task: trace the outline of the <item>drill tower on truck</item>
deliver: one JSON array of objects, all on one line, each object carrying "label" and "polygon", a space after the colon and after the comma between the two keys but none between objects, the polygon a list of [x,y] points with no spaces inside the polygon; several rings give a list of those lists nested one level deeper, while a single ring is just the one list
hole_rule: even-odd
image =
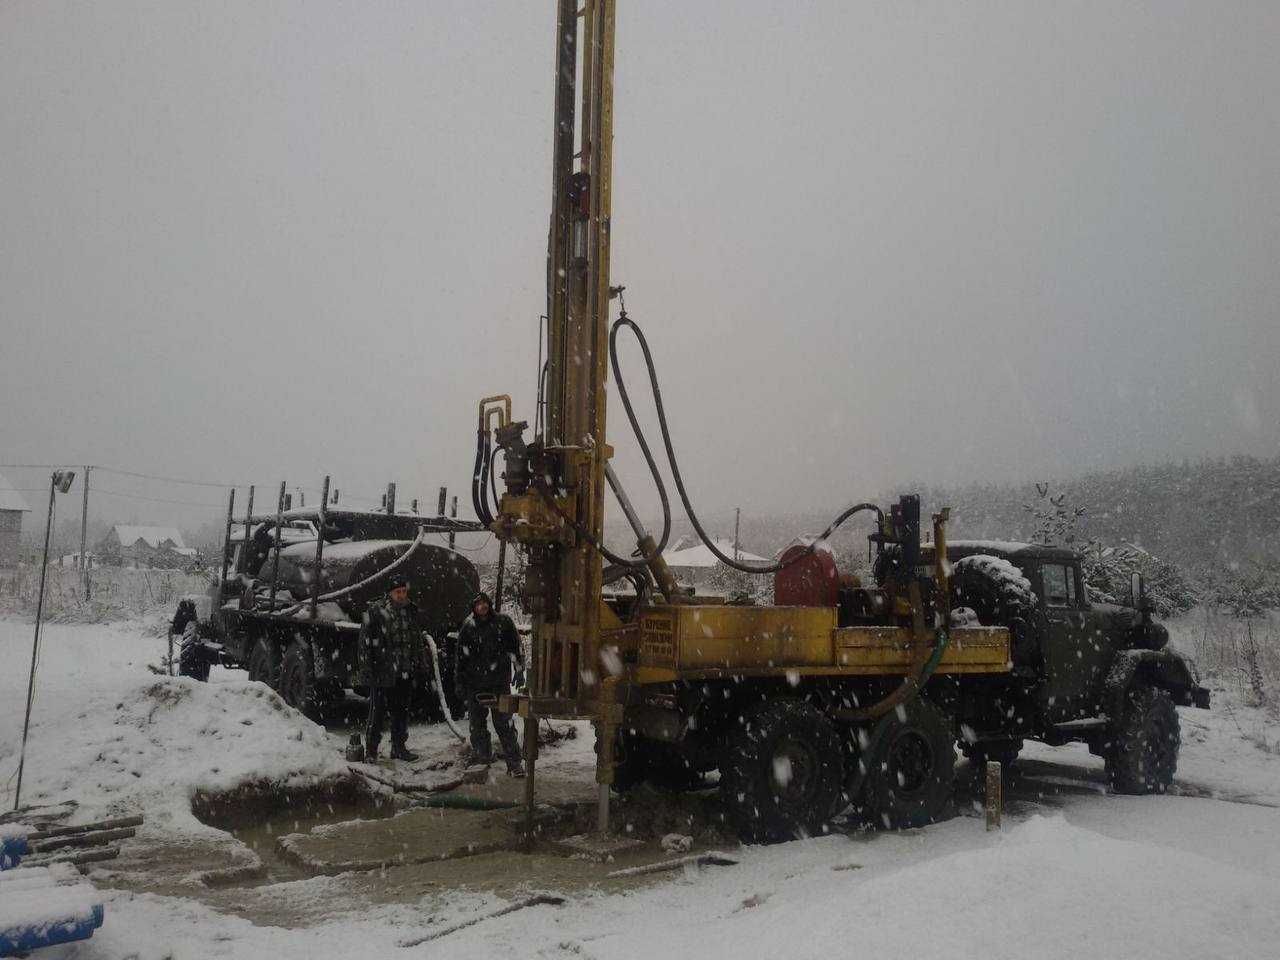
[{"label": "drill tower on truck", "polygon": [[[477,513],[502,541],[526,550],[528,563],[523,600],[533,619],[531,668],[528,695],[504,697],[499,707],[522,717],[529,774],[526,799],[533,805],[537,717],[594,720],[598,741],[598,827],[607,831],[610,785],[661,758],[695,771],[720,767],[722,782],[748,784],[755,810],[742,813],[782,831],[817,826],[832,812],[854,775],[859,736],[866,744],[878,718],[911,700],[930,674],[983,675],[1009,668],[1009,633],[1000,627],[953,629],[948,625],[945,552],[930,572],[917,569],[920,535],[919,499],[909,496],[879,514],[875,545],[899,558],[881,590],[841,580],[821,544],[793,549],[775,565],[780,606],[739,606],[697,601],[679,588],[661,556],[661,546],[644,528],[609,464],[605,389],[610,353],[610,278],[615,0],[557,0],[552,208],[548,243],[546,324],[534,425],[513,420],[509,396],[488,397],[480,403],[474,497]],[[615,557],[603,545],[606,483],[613,490],[637,538],[641,560]],[[769,757],[745,755],[730,729],[767,714],[765,726],[792,731],[770,739]],[[610,577],[627,576],[638,588],[634,604],[605,603],[606,558]],[[773,790],[756,782],[755,764],[785,762],[793,773]],[[495,442],[504,459],[505,492],[493,506]],[[945,543],[945,512],[934,518],[934,540]],[[716,742],[735,744],[735,755],[718,755]]]}]

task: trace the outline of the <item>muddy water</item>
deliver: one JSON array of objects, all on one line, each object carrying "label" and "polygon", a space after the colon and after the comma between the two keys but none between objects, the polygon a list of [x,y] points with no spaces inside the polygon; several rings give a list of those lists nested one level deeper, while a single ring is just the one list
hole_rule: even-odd
[{"label": "muddy water", "polygon": [[320,827],[356,821],[387,819],[404,808],[391,798],[368,792],[349,781],[335,781],[312,789],[285,790],[267,785],[250,786],[227,794],[199,795],[192,802],[193,813],[202,823],[227,832],[257,854],[265,868],[266,874],[251,881],[254,885],[284,882],[310,877],[311,873],[280,856],[277,850],[277,839],[288,834],[306,834]]}]

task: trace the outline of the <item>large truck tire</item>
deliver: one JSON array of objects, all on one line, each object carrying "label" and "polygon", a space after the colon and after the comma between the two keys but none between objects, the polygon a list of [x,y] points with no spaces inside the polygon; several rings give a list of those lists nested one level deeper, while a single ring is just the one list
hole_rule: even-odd
[{"label": "large truck tire", "polygon": [[866,767],[860,800],[864,814],[877,825],[891,829],[917,828],[944,818],[953,799],[955,754],[953,729],[945,714],[928,700],[917,697],[887,714],[872,734],[864,762]]},{"label": "large truck tire", "polygon": [[281,666],[281,658],[278,645],[272,640],[266,637],[258,637],[250,652],[247,665],[248,680],[264,682],[273,689],[278,690],[280,686]]},{"label": "large truck tire", "polygon": [[1115,792],[1130,794],[1164,793],[1168,790],[1176,771],[1180,746],[1180,723],[1173,701],[1167,691],[1145,684],[1137,684],[1126,694],[1124,714],[1105,756],[1107,776]]},{"label": "large truck tire", "polygon": [[194,620],[188,620],[183,628],[179,644],[178,667],[179,675],[203,682],[207,682],[211,667],[211,661],[203,646],[198,630],[198,623]]},{"label": "large truck tire", "polygon": [[793,699],[777,699],[760,702],[746,713],[743,724],[729,736],[721,766],[720,790],[727,817],[747,842],[777,842],[820,834],[830,819],[841,796],[844,774],[841,737],[834,723],[809,703]]},{"label": "large truck tire", "polygon": [[304,640],[296,639],[288,645],[281,662],[279,692],[285,701],[313,721],[319,722],[331,697],[330,689],[316,678],[311,645]]},{"label": "large truck tire", "polygon": [[952,603],[953,608],[966,607],[973,609],[983,625],[1006,625],[1011,619],[1026,617],[1036,604],[1036,599],[1030,583],[1009,560],[989,555],[977,554],[958,559],[953,565],[951,579]]}]

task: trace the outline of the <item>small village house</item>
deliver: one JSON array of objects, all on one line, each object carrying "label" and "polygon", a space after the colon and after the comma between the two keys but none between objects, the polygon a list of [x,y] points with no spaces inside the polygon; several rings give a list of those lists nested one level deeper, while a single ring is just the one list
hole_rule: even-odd
[{"label": "small village house", "polygon": [[31,508],[21,495],[4,476],[0,474],[0,567],[11,567],[16,565],[19,559],[23,514],[29,512]]},{"label": "small village house", "polygon": [[[701,590],[713,587],[714,574],[722,564],[706,545],[695,539],[686,547],[686,540],[681,538],[664,555],[667,565],[681,582],[695,586]],[[744,563],[753,564],[762,564],[770,561],[739,548],[736,554],[733,539],[715,539],[715,544],[722,553]]]},{"label": "small village house", "polygon": [[185,567],[196,559],[196,550],[186,546],[181,534],[176,528],[160,526],[114,525],[96,549],[96,554],[102,563],[137,568],[172,568]]}]

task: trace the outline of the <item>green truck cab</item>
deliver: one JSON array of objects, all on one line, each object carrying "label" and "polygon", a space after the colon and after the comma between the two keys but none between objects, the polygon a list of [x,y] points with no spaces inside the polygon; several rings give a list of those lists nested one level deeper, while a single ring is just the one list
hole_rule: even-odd
[{"label": "green truck cab", "polygon": [[[1119,605],[1091,600],[1082,572],[1080,555],[1066,548],[1016,542],[961,540],[946,545],[952,572],[952,607],[957,620],[1010,627],[1012,671],[985,680],[983,684],[938,691],[943,698],[954,699],[955,715],[964,719],[958,746],[972,760],[1013,761],[1025,740],[1032,739],[1055,745],[1081,741],[1105,760],[1110,781],[1117,791],[1139,793],[1164,791],[1173,780],[1180,744],[1180,730],[1176,706],[1209,708],[1209,691],[1199,684],[1192,663],[1168,647],[1168,629],[1154,620],[1139,577],[1133,579],[1131,604]],[[924,545],[919,563],[933,566],[934,550]]]}]

